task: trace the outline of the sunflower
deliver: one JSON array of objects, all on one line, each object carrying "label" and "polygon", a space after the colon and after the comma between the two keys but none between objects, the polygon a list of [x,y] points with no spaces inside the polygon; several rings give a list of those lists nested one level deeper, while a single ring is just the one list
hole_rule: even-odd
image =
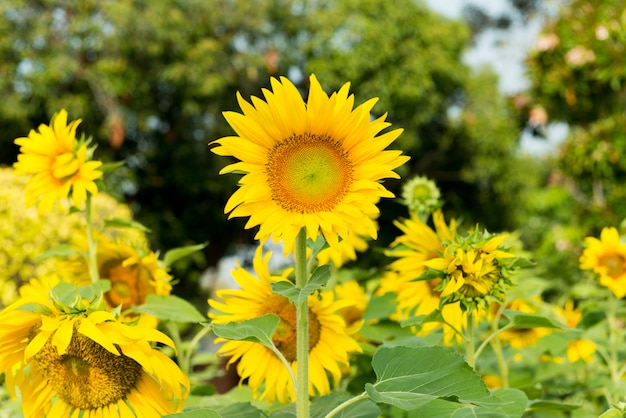
[{"label": "sunflower", "polygon": [[39,133],[32,129],[27,137],[16,138],[15,143],[20,146],[20,154],[14,166],[16,173],[32,175],[26,186],[26,206],[31,207],[38,203],[39,212],[43,213],[52,209],[54,205],[71,196],[73,204],[77,207],[82,207],[89,193],[95,196],[99,191],[94,181],[102,176],[102,172],[96,169],[103,164],[98,161],[90,161],[93,151],[84,140],[76,141],[76,129],[81,121],[80,119],[67,124],[68,113],[63,109],[58,113],[54,114],[49,126],[44,124],[39,126]]},{"label": "sunflower", "polygon": [[512,283],[509,276],[515,264],[505,264],[504,259],[516,259],[513,254],[499,248],[509,234],[504,234],[493,236],[475,231],[466,237],[455,236],[455,242],[447,243],[441,257],[425,261],[421,265],[442,272],[442,280],[436,289],[441,291],[442,304],[461,301],[461,307],[465,310],[474,310],[478,305],[487,310],[490,302],[497,302],[501,301],[508,288]]},{"label": "sunflower", "polygon": [[[106,306],[111,309],[119,307],[123,312],[145,303],[149,294],[170,295],[172,277],[161,264],[154,252],[136,248],[119,241],[113,241],[99,235],[96,255],[99,277],[110,281],[110,288],[104,295]],[[62,273],[61,280],[82,286],[89,285],[91,281],[88,270],[87,261],[83,256],[59,261],[59,269]],[[73,245],[79,253],[85,254],[87,250],[87,241],[79,237],[75,237]],[[151,315],[141,315],[142,325],[156,326],[157,322]],[[133,319],[133,315],[124,315],[126,319]]]},{"label": "sunflower", "polygon": [[[271,276],[268,265],[271,251],[264,256],[260,245],[256,252],[253,265],[256,276],[245,270],[238,264],[232,275],[241,288],[219,290],[215,293],[222,301],[209,299],[208,303],[214,309],[208,314],[214,323],[237,322],[258,317],[267,314],[275,314],[280,318],[280,322],[272,337],[273,342],[291,365],[296,374],[296,307],[284,297],[272,292],[271,283],[286,280],[290,270],[285,271],[281,276]],[[337,384],[342,374],[342,367],[349,366],[348,357],[349,352],[361,351],[360,347],[347,332],[344,320],[337,312],[353,303],[345,300],[336,301],[332,292],[321,292],[308,298],[309,314],[309,392],[311,396],[330,394],[331,386],[329,375],[333,378],[333,383]],[[294,387],[288,371],[276,355],[265,346],[253,342],[216,339],[222,343],[217,354],[230,357],[228,365],[237,362],[237,370],[241,380],[247,379],[255,397],[273,402],[287,403],[295,399]]]},{"label": "sunflower", "polygon": [[222,138],[210,143],[220,145],[211,149],[218,155],[235,157],[238,161],[221,170],[220,174],[234,172],[245,173],[239,182],[240,186],[227,202],[225,212],[231,217],[249,217],[246,228],[259,227],[256,238],[264,242],[271,237],[284,242],[286,254],[291,252],[296,236],[302,228],[306,229],[307,237],[314,240],[320,232],[332,247],[338,244],[338,236],[345,237],[352,225],[361,225],[371,238],[376,238],[377,232],[372,216],[379,212],[376,205],[381,197],[393,197],[392,193],[380,184],[382,179],[399,177],[393,170],[405,163],[409,158],[394,150],[384,150],[401,134],[401,128],[378,135],[390,125],[384,115],[372,121],[369,113],[378,99],[372,99],[353,109],[354,95],[348,95],[349,82],[329,97],[323,90],[316,77],[311,75],[308,100],[305,104],[296,87],[286,78],[270,79],[273,91],[263,90],[265,101],[253,96],[250,104],[238,94],[238,101],[243,113],[225,112],[224,116],[237,135]]},{"label": "sunflower", "polygon": [[584,250],[580,258],[580,268],[584,270],[592,270],[599,275],[600,284],[606,287],[618,298],[623,298],[626,294],[626,244],[620,242],[620,237],[616,228],[612,227],[604,227],[601,232],[600,239],[593,237],[586,237],[584,241],[587,247]]},{"label": "sunflower", "polygon": [[22,298],[0,313],[0,372],[5,373],[7,388],[14,398],[19,387],[24,416],[49,417],[74,416],[91,417],[158,417],[181,410],[189,389],[189,380],[172,360],[152,347],[150,343],[161,343],[174,348],[172,340],[157,330],[123,324],[110,312],[93,308],[98,304],[93,301],[88,305],[80,301],[69,307],[34,296]]}]

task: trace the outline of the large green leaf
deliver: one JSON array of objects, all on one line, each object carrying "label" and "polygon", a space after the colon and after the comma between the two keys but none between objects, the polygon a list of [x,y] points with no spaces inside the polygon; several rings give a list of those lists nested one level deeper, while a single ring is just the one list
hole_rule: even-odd
[{"label": "large green leaf", "polygon": [[240,340],[254,342],[262,344],[267,347],[273,348],[272,336],[280,321],[279,316],[272,314],[267,314],[256,318],[239,322],[232,322],[224,324],[212,324],[214,333],[219,337],[234,340]]},{"label": "large green leaf", "polygon": [[390,404],[405,410],[426,409],[430,412],[422,416],[448,416],[452,413],[464,414],[466,409],[468,413],[475,414],[479,412],[481,416],[521,416],[526,406],[527,400],[522,391],[509,390],[491,394],[480,377],[464,360],[462,356],[449,349],[437,346],[431,347],[381,346],[373,356],[372,365],[377,377],[375,384],[366,384],[366,392],[374,402]]},{"label": "large green leaf", "polygon": [[418,415],[431,418],[473,418],[477,417],[492,418],[508,418],[521,417],[524,413],[527,402],[527,398],[523,391],[516,389],[500,389],[490,394],[487,398],[474,401],[470,403],[462,403],[452,402],[442,399],[437,399],[427,403],[421,407],[417,409]]},{"label": "large green leaf", "polygon": [[194,323],[208,320],[190,303],[183,299],[173,295],[162,296],[162,295],[151,294],[147,298],[144,304],[133,307],[133,311],[137,313],[142,313],[151,315],[163,321],[184,322],[189,322]]}]

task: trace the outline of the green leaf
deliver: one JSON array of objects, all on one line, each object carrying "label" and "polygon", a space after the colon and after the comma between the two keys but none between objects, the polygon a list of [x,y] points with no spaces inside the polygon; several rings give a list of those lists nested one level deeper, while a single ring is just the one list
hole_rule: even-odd
[{"label": "green leaf", "polygon": [[280,321],[279,316],[272,314],[267,314],[256,318],[239,322],[232,322],[224,324],[212,324],[213,332],[219,337],[234,340],[240,340],[254,342],[262,344],[267,347],[273,348],[274,346],[272,339],[273,334]]},{"label": "green leaf", "polygon": [[420,315],[409,318],[400,322],[402,327],[413,326],[421,327],[425,323],[430,322],[434,322],[445,323],[445,319],[443,317],[442,313],[438,308],[436,310],[427,315]]},{"label": "green leaf", "polygon": [[203,315],[191,304],[185,300],[173,295],[162,296],[162,295],[151,294],[147,298],[144,304],[137,306],[133,306],[133,311],[137,313],[148,314],[154,316],[163,321],[185,322],[196,323],[202,322],[208,319]]},{"label": "green leaf", "polygon": [[427,268],[420,276],[412,280],[413,281],[420,281],[438,279],[442,278],[445,275],[442,271],[431,268]]},{"label": "green leaf", "polygon": [[110,281],[108,280],[102,279],[95,283],[83,286],[78,286],[74,284],[66,282],[59,282],[51,291],[54,295],[55,299],[66,305],[71,305],[76,299],[77,295],[86,300],[92,300],[98,296],[110,290]]},{"label": "green leaf", "polygon": [[376,383],[366,385],[366,390],[373,401],[391,404],[403,409],[414,409],[440,397],[454,397],[462,401],[467,401],[486,398],[489,393],[483,381],[461,356],[449,349],[441,347],[409,347],[401,346],[391,347],[381,346],[373,356],[372,364],[377,377]]},{"label": "green leaf", "polygon": [[527,405],[526,395],[522,391],[515,389],[504,389],[490,393],[480,376],[464,361],[462,356],[451,350],[443,347],[415,347],[399,346],[391,347],[382,345],[373,356],[372,365],[378,380],[373,384],[366,384],[365,389],[367,393],[374,402],[390,404],[405,410],[419,411],[419,416],[432,417],[453,417],[457,418],[474,417],[521,417]]},{"label": "green leaf", "polygon": [[390,292],[380,296],[373,296],[370,300],[363,315],[363,318],[366,322],[371,319],[375,319],[380,320],[389,318],[390,315],[395,312],[397,304],[396,301],[397,294]]},{"label": "green leaf", "polygon": [[623,418],[624,414],[620,411],[616,409],[611,408],[600,415],[599,418]]},{"label": "green leaf", "polygon": [[315,269],[306,285],[300,289],[296,287],[292,282],[286,281],[271,283],[273,292],[281,295],[287,298],[291,303],[300,304],[307,300],[308,296],[317,290],[325,286],[330,276],[330,265],[322,265]]},{"label": "green leaf", "polygon": [[103,227],[108,228],[132,228],[148,233],[152,231],[142,224],[136,221],[127,219],[119,218],[106,219]]},{"label": "green leaf", "polygon": [[510,418],[521,417],[524,413],[527,402],[526,394],[518,389],[500,389],[492,393],[486,398],[468,403],[459,403],[453,402],[443,399],[437,399],[429,402],[415,411],[419,416],[423,416],[431,418],[474,418],[478,417],[489,418]]},{"label": "green leaf", "polygon": [[328,248],[328,245],[326,241],[321,234],[320,234],[315,241],[310,240],[312,239],[307,239],[307,247],[311,249],[312,253],[311,251],[310,259],[315,259],[317,256],[323,249]]},{"label": "green leaf", "polygon": [[510,323],[506,326],[513,329],[522,329],[543,327],[546,328],[554,328],[566,330],[571,328],[551,318],[536,314],[525,313],[512,310],[505,310],[502,315],[509,319]]},{"label": "green leaf", "polygon": [[572,411],[577,409],[582,406],[582,402],[578,403],[566,403],[557,401],[540,399],[538,399],[529,401],[527,411]]},{"label": "green leaf", "polygon": [[125,160],[120,160],[122,161],[118,161],[109,163],[105,163],[98,167],[98,170],[103,172],[104,173],[115,170],[116,169],[125,165]]},{"label": "green leaf", "polygon": [[220,418],[225,417],[213,409],[202,409],[198,409],[172,414],[165,415],[164,418],[169,418],[167,417],[176,418]]},{"label": "green leaf", "polygon": [[33,259],[38,262],[46,259],[52,257],[67,257],[79,254],[80,253],[69,244],[61,244],[41,254]]},{"label": "green leaf", "polygon": [[170,266],[175,262],[205,248],[209,244],[207,243],[193,245],[175,248],[170,250],[165,253],[164,257],[163,262],[166,267]]}]

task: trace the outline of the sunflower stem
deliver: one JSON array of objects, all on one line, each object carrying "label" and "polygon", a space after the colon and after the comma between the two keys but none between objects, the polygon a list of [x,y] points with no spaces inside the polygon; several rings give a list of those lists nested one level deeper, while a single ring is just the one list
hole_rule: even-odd
[{"label": "sunflower stem", "polygon": [[472,311],[467,312],[466,337],[466,361],[473,369],[475,365],[475,350],[473,322],[473,318]]},{"label": "sunflower stem", "polygon": [[[309,418],[309,399],[308,388],[309,384],[308,367],[309,344],[308,319],[308,297],[296,304],[297,327],[296,356],[297,367],[296,376],[296,410],[298,418]],[[296,238],[295,251],[295,268],[296,288],[300,289],[304,288],[308,280],[306,248],[306,229],[302,228]]]},{"label": "sunflower stem", "polygon": [[89,272],[92,283],[98,283],[100,278],[97,263],[97,242],[94,237],[92,215],[92,198],[91,193],[87,193],[87,197],[85,207],[86,230],[88,243],[88,264]]}]

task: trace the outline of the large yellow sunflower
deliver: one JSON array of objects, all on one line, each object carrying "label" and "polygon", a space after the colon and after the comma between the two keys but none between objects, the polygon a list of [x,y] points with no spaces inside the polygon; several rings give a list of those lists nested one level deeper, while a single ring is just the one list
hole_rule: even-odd
[{"label": "large yellow sunflower", "polygon": [[616,297],[622,299],[626,294],[626,244],[620,242],[620,237],[616,228],[612,227],[605,227],[601,232],[600,239],[593,237],[586,237],[584,241],[587,246],[580,257],[580,268],[584,270],[592,270],[599,275],[600,283],[611,291]]},{"label": "large yellow sunflower", "polygon": [[20,154],[14,166],[16,173],[32,175],[26,186],[26,207],[34,206],[39,201],[38,207],[40,213],[50,210],[54,205],[71,196],[74,206],[81,208],[87,197],[87,192],[97,196],[98,190],[94,180],[102,176],[102,172],[96,169],[103,164],[99,161],[90,161],[92,150],[88,148],[85,141],[76,141],[76,129],[81,120],[76,120],[67,125],[67,112],[63,109],[58,113],[54,114],[49,125],[43,124],[39,126],[39,133],[32,129],[27,137],[16,138],[15,143],[20,146]]},{"label": "large yellow sunflower", "polygon": [[338,244],[338,236],[346,236],[352,225],[359,225],[374,239],[377,233],[372,217],[379,213],[376,205],[381,197],[393,197],[392,193],[380,184],[381,179],[399,177],[393,170],[409,160],[398,151],[384,149],[402,133],[400,129],[379,134],[391,124],[385,122],[386,114],[372,122],[370,112],[377,99],[372,99],[353,109],[354,95],[348,95],[349,83],[329,97],[312,74],[308,100],[305,104],[296,87],[287,78],[271,79],[272,90],[263,90],[265,101],[253,96],[250,104],[238,94],[238,101],[243,113],[225,112],[224,116],[237,134],[214,141],[218,146],[211,150],[219,155],[236,157],[239,161],[222,169],[220,174],[234,172],[246,174],[239,181],[240,187],[227,202],[225,210],[232,217],[249,217],[246,228],[260,226],[256,238],[264,241],[271,237],[276,241],[283,240],[286,253],[291,252],[297,234],[304,227],[308,238],[315,239],[320,231],[331,246]]},{"label": "large yellow sunflower", "polygon": [[[150,343],[161,343],[175,348],[171,338],[154,329],[122,324],[108,311],[87,309],[82,302],[70,308],[64,308],[35,296],[21,299],[0,313],[0,372],[5,373],[7,388],[14,398],[19,387],[24,417],[66,417],[73,416],[111,418],[128,417],[155,418],[181,410],[189,389],[189,380],[171,359],[152,347]],[[28,310],[26,304],[37,304],[37,309]]]},{"label": "large yellow sunflower", "polygon": [[[281,276],[271,276],[268,266],[271,252],[263,256],[260,246],[256,253],[253,263],[256,276],[239,266],[231,273],[241,289],[229,290],[220,290],[215,293],[222,301],[209,299],[209,304],[214,310],[208,314],[214,323],[239,322],[272,313],[280,317],[280,322],[272,338],[274,343],[291,365],[294,375],[296,371],[296,308],[284,297],[272,292],[271,283],[287,280],[288,270]],[[321,292],[308,298],[309,314],[309,394],[312,396],[329,394],[331,389],[330,374],[335,385],[340,379],[342,374],[341,368],[348,365],[348,353],[361,350],[359,344],[347,333],[345,321],[337,312],[353,303],[345,300],[336,301],[332,292]],[[284,403],[295,400],[295,390],[288,371],[276,355],[263,345],[251,342],[217,339],[223,343],[218,350],[219,355],[230,356],[228,365],[237,362],[237,370],[241,380],[248,379],[248,384],[253,390],[255,395],[270,402],[278,401]]]}]

